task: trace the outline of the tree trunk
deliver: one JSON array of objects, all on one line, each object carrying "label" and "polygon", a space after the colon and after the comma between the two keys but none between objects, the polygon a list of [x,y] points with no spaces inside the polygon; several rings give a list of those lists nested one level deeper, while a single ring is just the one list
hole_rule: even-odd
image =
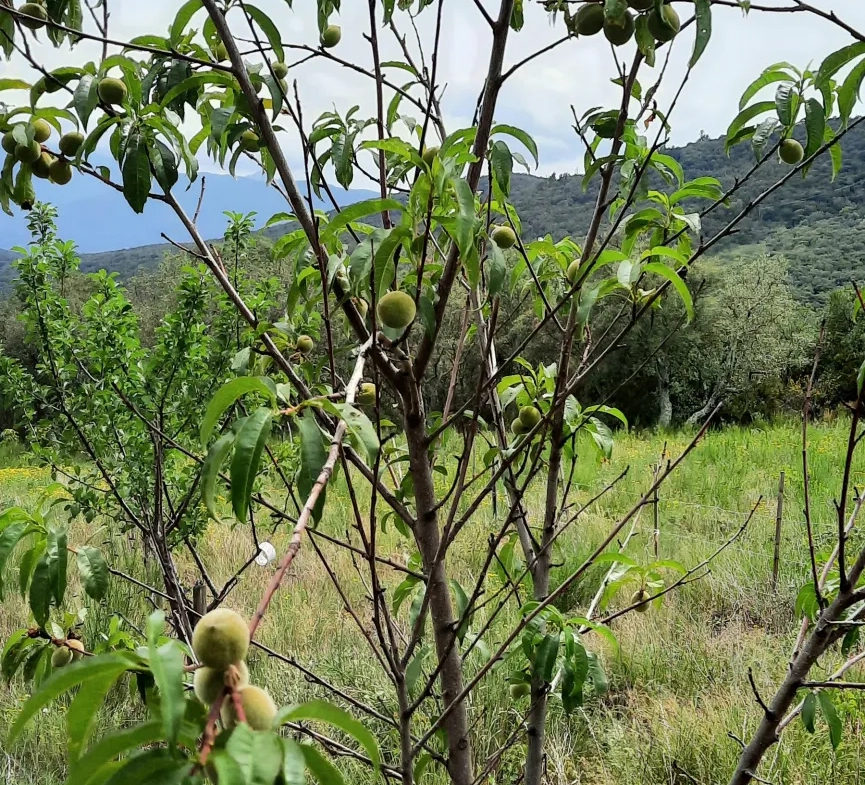
[{"label": "tree trunk", "polygon": [[[424,408],[419,387],[414,386],[414,401],[405,401],[406,411],[405,424],[410,466],[413,478],[417,519],[414,535],[422,558],[427,579],[426,591],[436,648],[441,670],[439,679],[444,706],[448,708],[463,689],[462,659],[457,645],[450,645],[456,632],[444,556],[439,554],[441,541],[432,469],[426,437]],[[450,713],[444,723],[449,753],[448,768],[451,781],[454,785],[471,785],[473,778],[472,758],[466,702],[462,700]]]},{"label": "tree trunk", "polygon": [[670,396],[669,370],[665,363],[658,363],[658,381],[659,415],[657,424],[659,429],[666,429],[670,427],[672,420],[672,404]]},{"label": "tree trunk", "polygon": [[722,390],[719,385],[712,393],[709,399],[705,405],[691,415],[686,421],[687,425],[692,426],[702,422],[715,408],[722,397]]}]

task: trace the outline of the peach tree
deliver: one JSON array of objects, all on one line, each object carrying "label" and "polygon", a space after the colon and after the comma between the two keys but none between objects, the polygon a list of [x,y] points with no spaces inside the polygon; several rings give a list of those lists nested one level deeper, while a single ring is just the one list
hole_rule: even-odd
[{"label": "peach tree", "polygon": [[[42,357],[35,378],[9,364],[21,391],[49,381],[49,409],[31,413],[34,444],[57,426],[83,446],[98,482],[72,476],[73,516],[89,505],[121,527],[135,527],[146,512],[148,545],[158,552],[170,614],[151,616],[140,636],[119,636],[108,652],[79,651],[65,614],[66,551],[76,548],[86,587],[109,570],[117,580],[140,580],[94,560],[33,513],[6,513],[0,544],[34,538],[19,567],[36,625],[11,639],[6,654],[40,646],[35,691],[11,730],[12,741],[39,709],[69,690],[69,778],[71,782],[341,782],[343,775],[326,754],[351,757],[406,785],[429,775],[458,785],[517,779],[536,785],[544,778],[547,713],[552,701],[568,713],[607,690],[604,655],[618,644],[606,623],[630,611],[645,611],[706,569],[662,560],[639,565],[612,545],[704,433],[708,420],[682,455],[661,464],[639,500],[598,541],[586,543],[587,560],[563,570],[554,563],[557,545],[605,490],[581,502],[577,464],[609,459],[623,415],[605,403],[580,398],[586,380],[654,309],[679,307],[692,316],[687,271],[773,193],[826,153],[836,172],[865,69],[863,36],[836,16],[797,0],[775,9],[732,0],[476,1],[470,12],[488,40],[486,73],[471,125],[449,128],[440,69],[444,5],[440,0],[369,0],[364,7],[366,57],[341,57],[340,0],[317,0],[314,32],[297,37],[291,1],[270,14],[246,0],[179,1],[170,28],[119,41],[111,35],[111,0],[51,0],[13,5],[0,3],[0,47],[30,78],[0,78],[0,89],[19,98],[0,107],[4,163],[0,177],[0,207],[32,209],[38,193],[94,177],[140,213],[149,201],[169,206],[187,230],[184,251],[200,268],[190,273],[187,303],[194,309],[205,270],[244,327],[226,364],[212,364],[200,351],[202,313],[165,319],[158,356],[144,358],[117,282],[104,275],[86,314],[93,332],[83,337],[61,329],[66,309],[53,239],[41,236],[21,266],[30,324]],[[750,85],[727,132],[727,145],[751,142],[754,168],[727,189],[711,177],[690,178],[664,145],[693,68],[711,68],[712,17],[728,9],[791,12],[845,29],[855,42],[826,58],[817,71],[773,65]],[[574,109],[574,141],[595,205],[584,237],[527,239],[511,197],[515,170],[539,165],[535,139],[502,116],[498,100],[516,71],[530,69],[557,48],[602,46],[618,96],[609,106]],[[244,658],[289,566],[318,558],[390,687],[382,707],[370,705],[292,660],[329,698],[282,709],[250,681]],[[286,203],[268,224],[285,224],[272,252],[290,274],[262,296],[241,286],[177,197],[207,157],[231,173],[254,165]],[[228,515],[254,532],[258,515],[292,529],[272,579],[248,621],[226,608],[249,560],[223,589],[213,586],[201,620],[177,574],[171,536],[193,530],[206,537],[203,510],[219,525]],[[830,692],[806,679],[818,656],[838,640],[834,624],[858,607],[862,557],[845,572],[845,526],[839,526],[840,580],[830,603],[814,568],[813,634],[805,628],[792,670],[744,751],[731,783],[749,782],[801,689],[811,727],[817,703],[833,723]],[[374,88],[369,106],[339,106],[311,121],[304,113],[306,74],[323,65],[345,68]],[[141,723],[89,743],[94,717],[112,685],[130,677],[141,683],[147,711]],[[777,158],[789,168],[769,190],[752,196],[714,235],[704,234],[702,218],[724,208],[758,168]],[[531,303],[534,325],[511,356],[498,356],[496,338],[506,295]],[[456,580],[448,562],[490,506],[494,510],[476,576],[467,586]],[[479,685],[507,683],[516,709],[487,734],[476,731],[472,715],[484,713]],[[548,14],[557,38],[513,63],[507,55],[528,14]],[[363,608],[354,608],[324,546],[351,551],[368,589]],[[431,411],[424,387],[447,341],[452,355],[448,396],[441,410]],[[563,610],[568,591],[596,564],[610,567],[590,607]],[[328,517],[328,486],[339,471],[353,516],[344,526]],[[394,526],[411,556],[398,561],[380,550],[379,534]],[[48,69],[42,56],[44,44],[71,46],[74,64]],[[377,196],[346,205],[341,188],[372,181]],[[557,350],[552,363],[534,358],[536,341],[553,336]],[[86,62],[75,55],[82,41],[101,43],[102,57]],[[116,483],[143,454],[150,457],[136,482]],[[163,372],[176,360],[186,381],[181,391]],[[305,721],[335,726],[342,740],[308,730]],[[468,372],[474,392],[457,400],[456,379]],[[838,520],[847,519],[849,472],[844,475]],[[597,322],[600,301],[615,304],[613,321]],[[689,53],[680,70],[669,59],[674,46]],[[464,367],[472,345],[482,358],[476,367]],[[517,604],[517,622],[502,624],[507,607]],[[190,409],[189,386],[207,403]],[[539,510],[526,504],[530,490],[544,500]],[[110,427],[119,417],[129,425],[119,437]],[[231,512],[218,501],[226,487]]]}]

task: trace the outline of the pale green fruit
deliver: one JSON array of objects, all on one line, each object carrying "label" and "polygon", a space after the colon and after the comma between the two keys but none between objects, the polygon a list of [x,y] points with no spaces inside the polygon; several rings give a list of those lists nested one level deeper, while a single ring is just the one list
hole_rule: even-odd
[{"label": "pale green fruit", "polygon": [[55,183],[59,185],[65,185],[69,183],[72,178],[72,168],[69,162],[65,159],[60,158],[53,161],[49,167],[49,171],[50,179]]},{"label": "pale green fruit", "polygon": [[511,425],[511,429],[514,435],[519,436],[525,434],[527,430],[521,419],[518,417],[513,420]]},{"label": "pale green fruit", "polygon": [[4,134],[0,143],[0,145],[5,152],[9,154],[14,154],[17,146],[17,143],[12,132],[10,131]]},{"label": "pale green fruit", "polygon": [[[266,691],[258,687],[250,685],[239,690],[241,703],[248,725],[255,730],[267,730],[271,729],[277,710],[275,703]],[[229,698],[224,701],[222,709],[222,720],[225,727],[230,729],[235,726],[237,719],[233,700]]]},{"label": "pale green fruit", "polygon": [[520,409],[519,418],[526,430],[528,431],[535,427],[540,423],[542,415],[540,411],[534,406],[525,406]]},{"label": "pale green fruit", "polygon": [[377,313],[379,321],[389,328],[397,330],[404,329],[414,320],[416,313],[416,306],[413,299],[406,293],[401,291],[391,291],[384,295],[378,302]]},{"label": "pale green fruit", "polygon": [[100,80],[97,90],[99,98],[105,103],[109,105],[120,105],[125,101],[128,92],[127,87],[121,79],[111,77],[107,77]]},{"label": "pale green fruit", "polygon": [[671,5],[663,5],[660,14],[653,10],[649,15],[647,21],[647,27],[650,33],[660,42],[669,42],[676,36],[681,26],[679,15]]},{"label": "pale green fruit", "polygon": [[518,700],[527,696],[531,693],[531,685],[524,683],[517,683],[510,686],[510,692],[511,696],[514,700]]},{"label": "pale green fruit", "polygon": [[431,166],[434,160],[440,149],[438,146],[433,146],[424,148],[422,156],[423,161],[429,166]]},{"label": "pale green fruit", "polygon": [[16,145],[14,156],[21,163],[32,164],[41,157],[42,151],[40,144],[34,140],[29,145]]},{"label": "pale green fruit", "polygon": [[578,276],[580,267],[580,261],[575,259],[568,267],[566,272],[566,276],[569,283],[573,284],[576,280]]},{"label": "pale green fruit", "polygon": [[64,155],[71,158],[76,156],[85,140],[84,135],[78,132],[70,132],[63,135],[60,139],[58,145],[60,152]]},{"label": "pale green fruit", "polygon": [[258,135],[253,129],[248,129],[242,133],[240,137],[240,144],[242,149],[251,152],[257,152],[260,148],[260,140]]},{"label": "pale green fruit", "polygon": [[55,648],[51,658],[51,663],[53,668],[62,668],[69,664],[73,658],[73,653],[66,645]]},{"label": "pale green fruit", "polygon": [[288,67],[285,63],[281,62],[277,62],[272,65],[273,74],[276,78],[281,80],[286,78],[289,71]]},{"label": "pale green fruit", "polygon": [[784,163],[791,165],[795,165],[801,162],[804,157],[804,150],[801,144],[796,139],[786,139],[781,142],[779,149],[779,156]]},{"label": "pale green fruit", "polygon": [[50,167],[55,159],[49,152],[43,152],[40,156],[31,166],[31,168],[33,175],[41,179],[48,179],[50,175]]},{"label": "pale green fruit", "polygon": [[250,643],[249,629],[245,620],[237,613],[229,609],[219,608],[206,614],[200,620],[194,629],[192,644],[196,656],[201,663],[209,667],[224,670],[228,665],[240,662],[245,659]]},{"label": "pale green fruit", "polygon": [[356,396],[357,403],[364,405],[374,405],[376,401],[376,385],[372,383],[363,383],[360,388]]},{"label": "pale green fruit", "polygon": [[494,243],[501,249],[508,249],[515,245],[517,240],[515,232],[508,226],[498,226],[491,232],[491,237]]},{"label": "pale green fruit", "polygon": [[640,603],[636,608],[637,612],[644,613],[650,609],[650,603],[646,601],[649,600],[651,596],[647,591],[641,589],[635,592],[632,596],[629,604],[634,605]]},{"label": "pale green fruit", "polygon": [[593,36],[600,32],[603,27],[604,19],[604,6],[600,3],[591,3],[581,6],[573,18],[572,23],[572,32],[574,32],[579,36]]},{"label": "pale green fruit", "polygon": [[322,48],[331,48],[336,46],[341,40],[341,28],[336,25],[329,25],[321,35],[320,41]]},{"label": "pale green fruit", "polygon": [[621,20],[617,20],[611,17],[605,17],[603,24],[604,34],[608,41],[615,46],[620,46],[628,42],[633,37],[635,30],[635,22],[633,17],[627,10]]},{"label": "pale green fruit", "polygon": [[[206,667],[200,667],[193,674],[193,684],[195,694],[202,703],[208,706],[214,703],[225,687],[225,670]],[[249,684],[249,672],[246,663],[242,662],[235,663],[238,672],[239,680],[237,686],[239,690]]]},{"label": "pale green fruit", "polygon": [[33,137],[37,142],[42,143],[46,141],[51,136],[52,128],[50,124],[45,120],[41,118],[35,119],[32,124],[33,129]]},{"label": "pale green fruit", "polygon": [[75,639],[69,639],[66,643],[67,647],[71,650],[73,662],[81,659],[85,651],[85,646],[82,641]]},{"label": "pale green fruit", "polygon": [[296,346],[296,350],[302,354],[308,354],[314,347],[314,341],[309,335],[302,335],[297,339]]},{"label": "pale green fruit", "polygon": [[34,2],[29,2],[22,5],[17,9],[22,13],[36,19],[20,19],[21,24],[31,30],[36,30],[44,27],[48,17],[47,11],[41,4]]}]

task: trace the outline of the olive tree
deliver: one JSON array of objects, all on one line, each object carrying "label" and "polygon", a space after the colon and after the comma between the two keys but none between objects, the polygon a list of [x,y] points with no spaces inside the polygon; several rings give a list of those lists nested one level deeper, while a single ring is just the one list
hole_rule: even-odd
[{"label": "olive tree", "polygon": [[[196,500],[217,520],[225,515],[216,489],[229,484],[231,515],[249,527],[263,510],[293,527],[290,542],[246,630],[211,614],[194,629],[185,588],[174,581],[166,513],[172,492],[157,471],[151,487],[119,488],[97,449],[89,456],[108,491],[106,504],[125,525],[136,525],[130,491],[151,516],[150,539],[160,558],[174,634],[192,648],[166,641],[161,614],[148,621],[145,646],[41,666],[43,680],[12,729],[13,739],[36,711],[62,692],[78,687],[70,715],[70,773],[90,781],[264,782],[340,781],[341,775],[320,750],[352,757],[407,785],[429,772],[456,785],[498,778],[501,758],[516,743],[525,747],[524,782],[535,785],[544,778],[545,729],[551,700],[570,712],[605,689],[603,658],[594,642],[612,638],[605,621],[661,601],[665,593],[702,574],[707,563],[632,565],[639,589],[616,612],[563,614],[559,602],[595,563],[628,567],[612,543],[702,436],[712,412],[684,453],[660,466],[641,499],[595,543],[583,564],[557,575],[553,549],[594,500],[578,505],[574,472],[579,460],[610,456],[621,412],[580,396],[586,382],[639,322],[670,297],[694,311],[685,275],[758,205],[825,153],[840,167],[840,139],[862,119],[851,119],[863,73],[863,37],[835,15],[800,1],[769,8],[731,0],[475,1],[475,22],[488,36],[486,73],[471,125],[449,128],[440,73],[443,1],[368,0],[364,59],[340,58],[339,0],[319,0],[315,40],[292,38],[290,1],[271,15],[246,0],[179,1],[169,32],[151,31],[126,42],[112,37],[110,0],[50,0],[0,8],[0,49],[33,72],[35,80],[2,79],[3,90],[29,90],[29,102],[8,105],[0,117],[6,161],[0,176],[0,205],[30,209],[43,186],[96,177],[139,213],[150,200],[171,207],[188,232],[188,255],[207,269],[247,327],[227,370],[216,366],[203,382],[220,383],[194,429],[165,430],[159,416],[175,403],[171,382],[142,402],[115,379],[117,372],[163,373],[165,363],[127,365],[119,354],[132,339],[92,320],[103,364],[83,369],[71,353],[69,375],[89,374],[99,395],[73,404],[51,358],[70,341],[44,332],[40,304],[27,311],[44,340],[41,380],[53,379],[52,398],[71,427],[112,407],[139,421],[137,452],[185,457],[187,507],[169,506],[179,528]],[[727,145],[750,141],[758,167],[778,155],[790,170],[708,237],[701,218],[722,209],[748,176],[726,189],[710,177],[691,178],[664,148],[693,68],[711,68],[712,16],[720,7],[740,5],[754,13],[781,11],[842,28],[857,41],[827,58],[816,72],[781,63],[756,76],[728,128]],[[352,551],[362,565],[368,606],[359,613],[343,592],[344,575],[327,573],[391,686],[386,708],[369,706],[312,673],[332,700],[277,710],[244,686],[242,656],[305,541],[328,568],[321,541]],[[498,100],[509,79],[561,47],[597,46],[610,50],[610,74],[621,92],[612,106],[574,109],[574,146],[583,155],[585,186],[597,195],[585,237],[525,239],[510,193],[514,169],[540,156],[533,137],[500,115]],[[280,295],[286,312],[275,322],[234,281],[229,266],[177,200],[182,176],[194,182],[204,155],[235,173],[240,160],[257,166],[287,204],[270,222],[288,224],[273,251],[292,271]],[[729,781],[749,782],[800,690],[813,688],[804,704],[826,703],[826,690],[805,680],[817,657],[839,638],[837,622],[857,611],[865,553],[845,560],[850,462],[856,443],[861,391],[839,503],[838,580],[833,597],[814,571],[813,632],[803,623],[802,646]],[[48,641],[44,651],[71,649],[63,625],[51,626],[64,607],[66,533],[46,523],[44,513],[14,510],[3,519],[3,549],[26,535],[35,541],[22,568],[38,627],[15,638]],[[482,347],[473,390],[463,401],[449,394],[443,411],[430,411],[424,394],[447,315],[458,303],[465,311],[450,378],[457,378],[469,338]],[[368,107],[340,106],[311,121],[304,113],[305,74],[325,61],[370,79],[375,97]],[[111,685],[131,672],[146,683],[147,721],[87,746],[91,719]],[[498,748],[472,728],[477,686],[492,679],[509,683],[520,715]],[[467,587],[453,579],[448,560],[501,489],[479,576]],[[532,301],[536,324],[507,358],[496,351],[502,295],[517,292]],[[528,14],[545,12],[561,36],[516,62],[507,55]],[[102,42],[101,58],[48,70],[37,44],[45,39],[53,45]],[[326,491],[339,468],[355,517],[345,533],[328,524]],[[304,719],[330,723],[356,740],[358,749],[315,732],[312,745],[278,733],[283,724],[302,734]],[[403,564],[379,552],[377,535],[392,522],[414,555]],[[547,365],[531,362],[533,340],[550,329],[558,335],[557,360]],[[184,672],[216,669],[216,690],[195,688],[207,707],[183,691]],[[347,188],[362,177],[372,181],[378,196],[345,207],[334,184]],[[36,250],[31,267],[53,310],[65,308]],[[593,307],[608,297],[619,305],[618,316],[601,332],[593,328]],[[689,47],[690,58],[678,73],[668,57],[673,47]],[[496,621],[512,602],[521,602],[518,622],[504,627]],[[275,506],[259,488],[279,483],[287,503]],[[234,636],[215,648],[205,642],[220,623]],[[113,301],[113,282],[106,276],[94,308]],[[524,499],[538,487],[544,509],[535,516]],[[107,145],[114,168],[90,162]],[[231,593],[215,591],[212,604],[216,613]],[[384,417],[383,401],[395,402],[396,422]],[[791,134],[804,118],[804,148]],[[12,367],[23,389],[34,380]],[[315,211],[313,193],[333,209]]]}]

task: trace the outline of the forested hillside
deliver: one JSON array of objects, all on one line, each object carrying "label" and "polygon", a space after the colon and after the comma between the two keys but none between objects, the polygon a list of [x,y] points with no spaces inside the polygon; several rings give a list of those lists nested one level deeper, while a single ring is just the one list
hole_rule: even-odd
[{"label": "forested hillside", "polygon": [[[749,254],[780,253],[789,260],[789,274],[796,294],[801,300],[822,304],[832,290],[852,280],[865,278],[865,131],[856,129],[843,140],[843,168],[833,183],[827,156],[814,165],[807,178],[795,177],[782,189],[765,200],[716,251],[721,253],[741,250]],[[523,222],[524,236],[532,239],[550,233],[556,240],[567,234],[583,235],[595,197],[594,187],[584,192],[581,174],[554,174],[546,178],[514,174],[512,196]],[[716,176],[726,189],[748,174],[754,161],[749,144],[741,144],[725,155],[723,138],[706,138],[668,152],[681,162],[687,177]],[[161,243],[82,256],[82,271],[105,269],[119,272],[124,278],[156,264],[169,246]],[[784,165],[772,161],[750,177],[730,202],[729,208],[716,210],[703,220],[704,237],[710,238],[750,200],[762,192],[785,171]],[[0,249],[0,289],[13,278],[7,264],[14,256]],[[286,230],[283,224],[265,231],[272,240]],[[246,209],[244,204],[237,204],[238,211]]]}]

